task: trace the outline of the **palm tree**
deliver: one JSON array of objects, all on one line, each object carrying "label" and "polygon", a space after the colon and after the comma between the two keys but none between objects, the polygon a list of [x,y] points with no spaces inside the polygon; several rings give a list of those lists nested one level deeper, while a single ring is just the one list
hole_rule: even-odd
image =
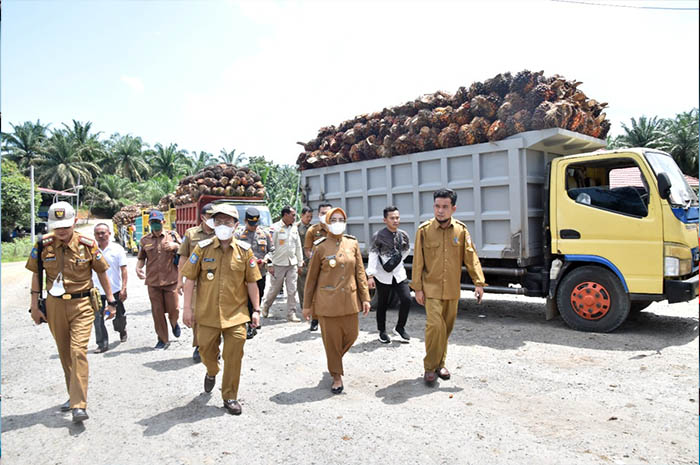
[{"label": "palm tree", "polygon": [[92,134],[90,132],[92,126],[91,122],[82,123],[74,119],[72,121],[72,127],[64,123],[66,136],[70,142],[76,146],[76,150],[81,159],[88,161],[95,162],[103,158],[106,152],[102,142],[98,141],[100,132]]},{"label": "palm tree", "polygon": [[667,120],[666,125],[665,135],[659,147],[670,154],[679,166],[682,172],[689,175],[694,176],[698,176],[698,131],[699,127],[698,118],[698,108],[678,114],[675,119]]},{"label": "palm tree", "polygon": [[37,178],[40,184],[46,187],[62,190],[78,185],[78,177],[85,184],[92,184],[94,173],[99,173],[100,169],[98,165],[92,162],[82,160],[77,151],[75,145],[70,142],[63,131],[56,130],[47,143],[45,156],[39,161],[37,169]]},{"label": "palm tree", "polygon": [[622,127],[625,132],[619,139],[620,147],[642,147],[657,148],[660,144],[664,135],[664,120],[660,120],[655,116],[649,119],[645,116],[641,116],[638,122],[635,118],[631,118],[631,128],[622,123]]},{"label": "palm tree", "polygon": [[31,164],[36,164],[37,159],[45,153],[46,132],[47,126],[42,125],[38,119],[35,123],[28,121],[20,125],[11,125],[13,129],[13,133],[2,133],[3,144],[2,145],[2,153],[8,156],[9,159],[17,163],[18,167],[26,174]]},{"label": "palm tree", "polygon": [[192,154],[193,156],[188,158],[190,166],[189,173],[192,174],[197,172],[201,170],[206,166],[213,164],[216,160],[213,154],[204,151],[200,151],[198,155]]},{"label": "palm tree", "polygon": [[127,179],[119,175],[105,174],[96,179],[96,187],[90,186],[86,187],[85,201],[91,203],[92,206],[103,210],[112,216],[124,206],[130,203],[136,195],[136,187]]},{"label": "palm tree", "polygon": [[138,184],[137,189],[137,201],[150,204],[157,205],[162,197],[175,191],[178,184],[178,179],[170,178],[165,175],[160,174],[160,175],[153,177],[148,180]]},{"label": "palm tree", "polygon": [[109,148],[104,159],[104,166],[105,171],[116,174],[135,182],[140,182],[149,174],[149,167],[145,160],[142,152],[144,145],[141,138],[129,135],[123,136],[116,134],[110,139]]},{"label": "palm tree", "polygon": [[177,144],[171,144],[165,147],[159,143],[154,146],[155,150],[151,152],[148,162],[151,167],[151,172],[156,175],[161,174],[169,178],[173,179],[183,174],[187,171],[187,150],[178,149]]},{"label": "palm tree", "polygon": [[243,164],[247,158],[244,151],[236,155],[236,149],[234,149],[229,152],[223,147],[220,152],[219,160],[224,163],[230,163],[236,165]]}]

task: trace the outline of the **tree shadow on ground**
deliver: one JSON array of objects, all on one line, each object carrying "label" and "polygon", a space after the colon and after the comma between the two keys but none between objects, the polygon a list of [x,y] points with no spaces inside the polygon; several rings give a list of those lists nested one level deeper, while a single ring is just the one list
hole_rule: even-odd
[{"label": "tree shadow on ground", "polygon": [[[406,343],[402,343],[395,339],[392,339],[390,343],[387,344],[379,342],[378,337],[369,341],[362,342],[362,343],[353,345],[349,350],[349,352],[354,353],[372,352],[380,349],[395,348],[401,346],[407,345]],[[413,341],[413,337],[411,340]]]},{"label": "tree shadow on ground", "polygon": [[226,413],[223,407],[217,407],[207,404],[211,397],[211,393],[202,393],[186,404],[138,421],[137,424],[146,427],[142,434],[145,436],[155,436],[163,434],[167,432],[174,426],[187,423],[195,423],[202,420],[225,415]]},{"label": "tree shadow on ground", "polygon": [[105,357],[114,357],[125,354],[138,354],[147,352],[151,352],[155,350],[153,347],[147,346],[140,347],[136,347],[129,349],[116,351],[110,350],[102,354]]},{"label": "tree shadow on ground", "polygon": [[309,327],[305,325],[302,331],[283,337],[277,339],[276,342],[287,344],[308,341],[321,338],[320,329],[313,332],[309,331]]},{"label": "tree shadow on ground", "polygon": [[186,358],[172,359],[154,361],[143,363],[143,366],[147,367],[159,372],[175,371],[193,366],[195,364],[192,357],[184,357]]},{"label": "tree shadow on ground", "polygon": [[410,399],[439,392],[454,393],[460,392],[464,389],[460,387],[440,387],[440,380],[438,379],[434,386],[426,386],[422,376],[414,379],[401,380],[391,385],[376,391],[376,397],[381,398],[383,403],[393,405],[404,403]]},{"label": "tree shadow on ground", "polygon": [[59,405],[35,412],[25,414],[2,416],[2,432],[4,433],[37,425],[42,425],[48,428],[67,428],[71,436],[78,436],[84,432],[86,428],[83,423],[73,423],[72,420],[71,412],[62,412]]},{"label": "tree shadow on ground", "polygon": [[326,400],[336,395],[331,393],[330,388],[332,384],[332,379],[329,373],[325,372],[322,378],[315,387],[300,388],[290,392],[281,392],[270,397],[270,401],[283,405],[293,405]]}]

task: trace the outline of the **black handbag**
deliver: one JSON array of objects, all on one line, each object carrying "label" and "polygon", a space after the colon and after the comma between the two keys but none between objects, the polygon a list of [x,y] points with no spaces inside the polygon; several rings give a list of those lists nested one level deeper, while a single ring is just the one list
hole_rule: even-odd
[{"label": "black handbag", "polygon": [[397,249],[393,249],[392,253],[389,259],[385,262],[382,261],[381,257],[378,258],[383,268],[386,272],[391,272],[401,263],[402,259],[402,255]]}]

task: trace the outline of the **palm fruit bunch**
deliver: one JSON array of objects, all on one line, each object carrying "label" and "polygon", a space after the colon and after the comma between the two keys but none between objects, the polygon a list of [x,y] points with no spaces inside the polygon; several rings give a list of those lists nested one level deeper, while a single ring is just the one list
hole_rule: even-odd
[{"label": "palm fruit bunch", "polygon": [[134,224],[136,218],[142,214],[142,210],[149,210],[153,208],[152,205],[147,204],[143,203],[139,203],[122,207],[112,218],[112,222],[118,227]]},{"label": "palm fruit bunch", "polygon": [[513,75],[509,72],[499,74],[485,81],[459,87],[453,95],[443,91],[424,95],[400,105],[372,113],[363,114],[334,126],[323,127],[318,132],[317,137],[305,143],[299,142],[305,150],[296,159],[300,170],[346,163],[500,140],[526,131],[557,127],[604,139],[611,126],[603,111],[607,104],[587,97],[579,88],[581,82],[568,80],[559,75],[545,76],[543,71],[535,72],[524,70]]},{"label": "palm fruit bunch", "polygon": [[[265,194],[265,189],[258,174],[246,166],[237,167],[236,165],[225,163],[220,163],[207,166],[197,173],[186,177],[181,180],[174,194],[170,194],[161,199],[161,202],[165,202],[175,206],[196,202],[203,195],[234,197],[241,197],[264,198]],[[326,139],[322,138],[321,142],[328,144]]]}]

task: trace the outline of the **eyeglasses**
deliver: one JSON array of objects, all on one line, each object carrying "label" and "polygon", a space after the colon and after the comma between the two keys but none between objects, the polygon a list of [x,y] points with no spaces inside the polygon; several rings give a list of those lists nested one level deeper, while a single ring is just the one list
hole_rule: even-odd
[{"label": "eyeglasses", "polygon": [[330,223],[344,223],[347,221],[343,218],[331,218],[330,221]]},{"label": "eyeglasses", "polygon": [[214,221],[215,226],[219,226],[223,225],[228,226],[233,226],[237,223],[235,219],[229,219],[223,220],[225,219],[215,218]]}]

